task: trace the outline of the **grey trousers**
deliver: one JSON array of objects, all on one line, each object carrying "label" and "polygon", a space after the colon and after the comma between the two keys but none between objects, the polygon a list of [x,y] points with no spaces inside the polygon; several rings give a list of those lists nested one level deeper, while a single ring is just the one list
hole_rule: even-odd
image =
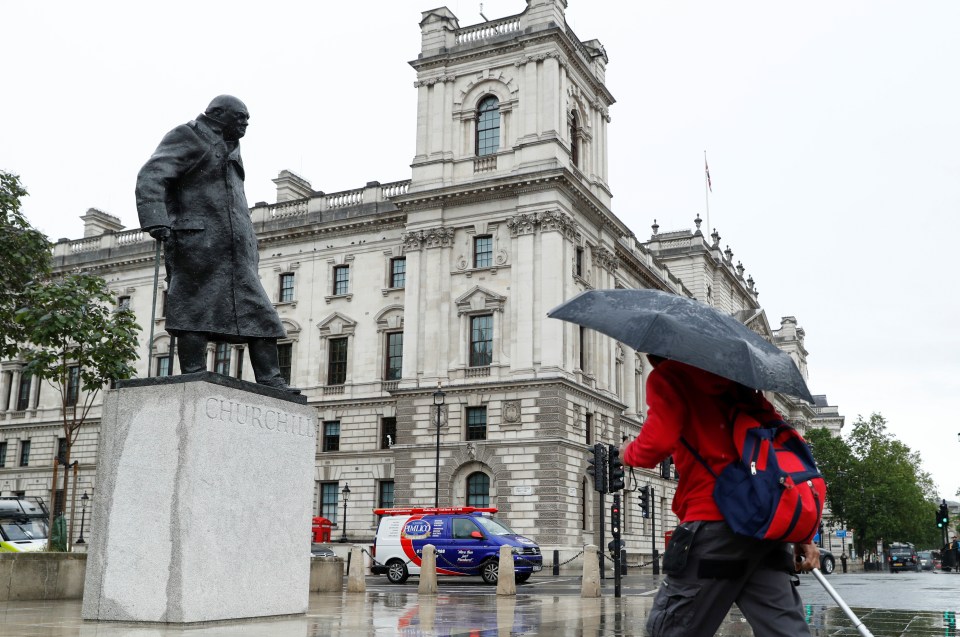
[{"label": "grey trousers", "polygon": [[724,522],[693,522],[677,526],[664,557],[664,570],[667,574],[658,591],[646,625],[647,634],[653,637],[709,637],[715,634],[734,602],[751,626],[756,637],[793,637],[810,635],[801,600],[794,585],[793,564],[793,545],[759,540],[735,535]]}]

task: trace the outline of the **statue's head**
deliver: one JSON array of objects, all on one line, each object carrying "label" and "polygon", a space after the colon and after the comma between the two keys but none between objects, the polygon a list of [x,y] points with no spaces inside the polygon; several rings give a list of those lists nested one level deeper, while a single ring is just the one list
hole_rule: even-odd
[{"label": "statue's head", "polygon": [[244,103],[237,98],[229,95],[219,95],[212,100],[205,111],[205,115],[223,126],[223,136],[229,141],[236,141],[244,136],[249,120],[249,113]]}]

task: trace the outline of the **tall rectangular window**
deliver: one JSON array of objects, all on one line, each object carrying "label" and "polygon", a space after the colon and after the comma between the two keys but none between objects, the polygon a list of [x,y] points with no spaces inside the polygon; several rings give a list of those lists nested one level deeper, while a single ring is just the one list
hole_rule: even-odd
[{"label": "tall rectangular window", "polygon": [[584,273],[583,264],[584,266],[584,249],[581,247],[576,248],[575,265],[575,272],[578,277],[583,277]]},{"label": "tall rectangular window", "polygon": [[492,252],[492,236],[480,236],[474,238],[474,268],[483,268],[490,267],[493,265]]},{"label": "tall rectangular window", "polygon": [[477,440],[485,440],[487,431],[487,414],[486,407],[468,407],[466,411],[466,438],[468,441]]},{"label": "tall rectangular window", "polygon": [[[235,375],[237,379],[242,379],[242,375],[244,363],[245,347],[237,347],[236,350],[237,355],[236,358],[236,375]],[[279,359],[279,345],[278,347],[278,361]],[[289,378],[285,381],[289,384]],[[283,375],[282,368],[281,370],[281,375]]]},{"label": "tall rectangular window", "polygon": [[118,310],[130,309],[131,296],[119,296],[118,299]]},{"label": "tall rectangular window", "polygon": [[587,413],[585,419],[585,432],[586,444],[589,445],[593,444],[592,434],[593,432],[593,417],[591,413]]},{"label": "tall rectangular window", "polygon": [[59,437],[57,444],[57,458],[62,464],[66,464],[67,444],[67,439],[64,437]]},{"label": "tall rectangular window", "polygon": [[20,449],[19,466],[24,467],[29,466],[29,460],[31,445],[31,440],[22,440],[20,443]]},{"label": "tall rectangular window", "polygon": [[54,510],[54,517],[57,517],[65,513],[65,494],[63,489],[58,489],[55,491]]},{"label": "tall rectangular window", "polygon": [[279,302],[292,302],[294,299],[294,273],[284,273],[280,275],[280,291]]},{"label": "tall rectangular window", "polygon": [[228,343],[218,342],[215,347],[214,368],[214,372],[222,375],[229,376],[230,372],[231,354],[231,347]]},{"label": "tall rectangular window", "polygon": [[586,371],[586,328],[581,326],[579,329],[579,367],[581,371]]},{"label": "tall rectangular window", "polygon": [[67,376],[66,399],[66,406],[73,406],[77,404],[79,396],[80,386],[80,370],[79,366],[72,366],[68,368]]},{"label": "tall rectangular window", "polygon": [[157,358],[156,369],[156,376],[158,377],[171,376],[171,365],[172,359],[170,355],[162,356]]},{"label": "tall rectangular window", "polygon": [[32,382],[32,376],[26,373],[22,373],[20,379],[17,395],[16,410],[19,411],[25,411],[29,406],[30,391]]},{"label": "tall rectangular window", "polygon": [[405,288],[406,261],[405,257],[392,258],[390,264],[391,269],[390,276],[390,288]]},{"label": "tall rectangular window", "polygon": [[6,441],[0,442],[0,468],[6,467],[6,459],[8,447],[8,444]]},{"label": "tall rectangular window", "polygon": [[381,421],[380,449],[387,449],[397,443],[397,422],[395,417],[383,417]]},{"label": "tall rectangular window", "polygon": [[277,345],[278,353],[279,369],[281,375],[287,384],[291,384],[292,372],[292,343],[282,343]]},{"label": "tall rectangular window", "polygon": [[470,355],[470,359],[469,363],[471,367],[489,366],[492,362],[493,342],[493,315],[472,316],[470,322],[471,326]]},{"label": "tall rectangular window", "polygon": [[402,372],[403,338],[403,332],[392,332],[386,334],[386,366],[384,380],[397,380],[401,378]]},{"label": "tall rectangular window", "polygon": [[341,430],[340,421],[324,421],[323,426],[323,432],[322,449],[324,452],[339,451],[340,447],[340,434]]},{"label": "tall rectangular window", "polygon": [[349,291],[349,266],[344,265],[334,267],[334,278],[333,295],[346,295]]},{"label": "tall rectangular window", "polygon": [[168,295],[168,290],[163,290],[161,294],[161,298],[159,312],[158,316],[162,317],[166,317],[166,311]]},{"label": "tall rectangular window", "polygon": [[347,354],[348,338],[334,338],[329,340],[328,380],[327,385],[340,385],[346,383]]},{"label": "tall rectangular window", "polygon": [[392,508],[395,502],[394,495],[394,486],[395,484],[393,480],[383,480],[379,482],[378,489],[378,508]]},{"label": "tall rectangular window", "polygon": [[338,482],[325,482],[321,483],[320,502],[320,516],[326,518],[335,524],[337,521],[337,510],[339,487]]}]

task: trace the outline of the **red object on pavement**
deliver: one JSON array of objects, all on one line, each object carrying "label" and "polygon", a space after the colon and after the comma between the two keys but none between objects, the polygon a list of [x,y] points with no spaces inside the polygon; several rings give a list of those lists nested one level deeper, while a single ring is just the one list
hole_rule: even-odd
[{"label": "red object on pavement", "polygon": [[314,543],[322,543],[331,541],[332,523],[329,519],[322,517],[312,517],[312,534]]},{"label": "red object on pavement", "polygon": [[666,531],[664,534],[664,541],[665,539],[664,547],[665,552],[667,548],[668,547],[673,535],[673,530],[669,530],[671,531]]}]

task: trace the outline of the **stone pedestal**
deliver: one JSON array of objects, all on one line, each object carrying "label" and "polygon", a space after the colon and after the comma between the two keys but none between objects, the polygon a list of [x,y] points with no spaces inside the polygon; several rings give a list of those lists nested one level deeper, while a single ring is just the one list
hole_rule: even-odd
[{"label": "stone pedestal", "polygon": [[316,415],[305,399],[203,371],[198,374],[128,381],[105,395],[82,616],[92,620],[187,623],[304,613],[307,609],[310,579],[310,529],[316,442]]}]

